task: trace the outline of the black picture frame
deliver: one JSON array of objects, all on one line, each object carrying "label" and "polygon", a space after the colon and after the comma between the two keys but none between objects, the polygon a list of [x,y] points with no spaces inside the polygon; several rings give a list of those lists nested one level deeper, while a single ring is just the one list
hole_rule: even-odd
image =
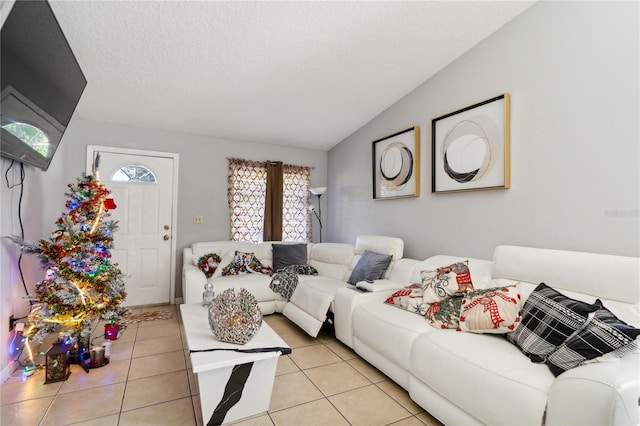
[{"label": "black picture frame", "polygon": [[455,111],[432,120],[432,193],[440,193],[489,189],[505,189],[510,187],[510,95],[506,93]]},{"label": "black picture frame", "polygon": [[419,127],[414,126],[372,142],[372,165],[373,187],[373,199],[378,200],[404,198],[419,196],[420,183],[419,150]]}]

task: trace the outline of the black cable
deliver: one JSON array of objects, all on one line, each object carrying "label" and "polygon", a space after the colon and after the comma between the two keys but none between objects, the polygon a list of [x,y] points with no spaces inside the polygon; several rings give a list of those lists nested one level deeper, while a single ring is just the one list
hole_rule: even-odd
[{"label": "black cable", "polygon": [[[10,190],[20,185],[20,192],[18,206],[18,217],[20,228],[20,233],[21,241],[24,241],[24,226],[22,220],[22,216],[21,212],[22,208],[22,202],[24,191],[24,184],[26,177],[23,163],[20,163],[20,182],[12,185],[9,182],[8,176],[9,172],[15,164],[15,160],[12,160],[11,165],[7,169],[5,173],[5,178],[7,186]],[[18,260],[18,268],[25,293],[31,307],[33,305],[33,301],[27,287],[22,267],[23,249],[21,248]],[[20,318],[19,319],[25,318],[27,316]]]}]

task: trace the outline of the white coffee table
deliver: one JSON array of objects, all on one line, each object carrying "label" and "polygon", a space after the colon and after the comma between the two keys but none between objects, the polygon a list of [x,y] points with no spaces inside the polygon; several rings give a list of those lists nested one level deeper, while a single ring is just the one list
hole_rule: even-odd
[{"label": "white coffee table", "polygon": [[[216,425],[230,422],[268,411],[278,358],[282,354],[291,352],[289,347],[264,320],[261,328],[249,342],[243,345],[232,344],[218,341],[214,336],[208,322],[208,309],[199,304],[181,304],[180,308],[193,370],[197,376],[200,395],[203,423],[207,425]],[[259,352],[238,352],[234,350]]]}]

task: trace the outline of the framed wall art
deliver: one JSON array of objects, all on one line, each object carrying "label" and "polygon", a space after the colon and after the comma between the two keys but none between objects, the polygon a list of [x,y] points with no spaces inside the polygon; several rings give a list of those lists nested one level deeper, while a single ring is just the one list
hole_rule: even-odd
[{"label": "framed wall art", "polygon": [[419,196],[419,127],[416,126],[383,138],[373,142],[372,159],[373,183],[373,200],[389,199]]},{"label": "framed wall art", "polygon": [[432,120],[432,192],[437,193],[485,189],[505,189],[510,187],[510,97],[507,93],[445,115]]}]

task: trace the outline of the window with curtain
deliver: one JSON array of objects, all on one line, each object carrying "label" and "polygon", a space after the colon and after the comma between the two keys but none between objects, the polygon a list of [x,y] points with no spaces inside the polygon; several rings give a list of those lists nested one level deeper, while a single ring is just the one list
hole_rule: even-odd
[{"label": "window with curtain", "polygon": [[[230,212],[231,225],[230,238],[235,241],[243,241],[260,242],[264,240],[265,213],[265,201],[267,193],[267,162],[260,162],[238,159],[229,159],[228,188],[228,200]],[[310,167],[284,164],[282,168],[282,208],[273,213],[282,216],[282,234],[280,239],[284,241],[311,241],[312,218],[309,210],[310,200],[309,190],[310,186]]]}]

